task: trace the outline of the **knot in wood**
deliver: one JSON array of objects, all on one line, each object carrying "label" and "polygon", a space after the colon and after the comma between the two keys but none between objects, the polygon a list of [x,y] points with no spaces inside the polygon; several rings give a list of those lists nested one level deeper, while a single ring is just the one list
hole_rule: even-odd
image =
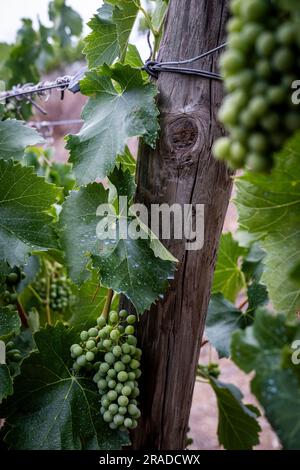
[{"label": "knot in wood", "polygon": [[194,147],[198,140],[198,135],[199,133],[197,124],[193,118],[184,116],[175,118],[170,124],[168,131],[168,135],[169,145],[172,150],[175,151],[184,153],[190,150]]}]

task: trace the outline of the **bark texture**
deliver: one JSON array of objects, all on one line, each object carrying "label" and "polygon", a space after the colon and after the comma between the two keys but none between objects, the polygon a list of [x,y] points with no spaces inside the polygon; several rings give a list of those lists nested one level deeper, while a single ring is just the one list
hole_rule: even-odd
[{"label": "bark texture", "polygon": [[[195,372],[200,350],[219,240],[232,188],[231,176],[224,165],[214,160],[211,153],[212,143],[222,132],[216,116],[223,94],[222,84],[215,81],[176,74],[162,73],[158,80],[159,96],[158,101],[161,114],[161,136],[155,151],[143,146],[139,150],[136,201],[149,205],[156,203],[205,204],[205,239],[203,249],[199,251],[185,251],[185,241],[172,240],[164,244],[180,262],[175,279],[164,299],[142,316],[139,326],[139,340],[143,351],[141,387],[141,404],[142,416],[138,427],[132,434],[133,449],[184,449],[195,380]],[[226,0],[170,0],[159,56],[159,60],[168,61],[193,57],[222,43],[225,37],[225,25],[228,13]],[[196,67],[217,71],[218,53],[192,65]]]}]

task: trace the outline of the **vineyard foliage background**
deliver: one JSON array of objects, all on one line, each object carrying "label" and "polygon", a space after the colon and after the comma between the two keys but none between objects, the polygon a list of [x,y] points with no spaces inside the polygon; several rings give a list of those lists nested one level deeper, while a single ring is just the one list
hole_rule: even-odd
[{"label": "vineyard foliage background", "polygon": [[[156,85],[141,68],[143,62],[135,45],[128,43],[135,23],[151,31],[155,55],[158,49],[168,2],[164,0],[146,2],[145,8],[136,0],[106,0],[89,23],[91,33],[81,41],[82,24],[79,15],[61,0],[53,0],[49,6],[49,17],[53,25],[35,30],[30,20],[24,20],[14,45],[1,44],[0,77],[10,87],[21,82],[37,82],[40,77],[39,70],[49,70],[62,61],[71,62],[80,57],[82,45],[89,69],[81,83],[81,90],[89,99],[82,113],[83,125],[78,134],[66,136],[66,147],[70,153],[69,164],[54,162],[39,133],[22,122],[32,116],[31,104],[1,105],[0,138],[0,340],[5,344],[6,358],[0,365],[0,416],[6,420],[1,429],[1,446],[17,449],[117,449],[130,443],[129,432],[110,429],[100,414],[99,396],[90,372],[73,371],[69,347],[78,341],[79,333],[93,326],[105,306],[109,290],[113,290],[112,308],[118,309],[119,294],[125,294],[140,316],[163,297],[176,272],[177,260],[155,239],[100,240],[95,233],[101,217],[95,215],[99,204],[112,202],[118,212],[117,196],[127,196],[132,203],[135,190],[135,161],[128,147],[128,138],[137,137],[154,147],[159,136],[159,112],[156,105]],[[300,135],[298,131],[273,155],[274,165],[270,173],[254,173],[247,169],[235,179],[236,194],[235,201],[239,216],[239,231],[222,235],[206,326],[206,335],[221,357],[229,357],[246,373],[252,373],[251,388],[285,449],[300,448],[300,368],[292,360],[294,341],[300,338],[300,328],[296,313],[300,310],[300,265],[299,238],[300,172],[299,167]],[[259,409],[243,403],[241,392],[234,385],[221,382],[218,364],[210,364],[198,366],[197,377],[211,386],[216,395],[219,413],[218,439],[225,449],[252,449],[259,441]],[[129,212],[118,216],[126,219],[127,226],[140,220]]]}]

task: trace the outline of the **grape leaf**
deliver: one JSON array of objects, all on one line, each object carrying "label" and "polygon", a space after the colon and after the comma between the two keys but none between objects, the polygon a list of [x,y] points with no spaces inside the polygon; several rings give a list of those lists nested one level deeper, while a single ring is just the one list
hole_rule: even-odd
[{"label": "grape leaf", "polygon": [[1,364],[0,362],[0,404],[2,403],[3,399],[4,399],[13,393],[13,382],[11,377],[10,374],[8,366],[5,364]]},{"label": "grape leaf", "polygon": [[101,254],[92,256],[93,265],[100,269],[101,282],[104,286],[109,287],[119,293],[123,293],[130,299],[139,315],[149,309],[152,303],[158,298],[163,298],[163,295],[168,286],[168,281],[174,278],[175,263],[157,258],[155,256],[148,239],[139,239],[135,240],[128,238],[127,239],[107,240],[105,247]]},{"label": "grape leaf", "polygon": [[245,314],[234,306],[231,302],[227,301],[221,293],[211,295],[206,322],[205,333],[210,342],[217,350],[220,357],[230,357],[230,348],[231,336],[234,331],[245,328],[247,325],[248,320]]},{"label": "grape leaf", "polygon": [[244,405],[242,401],[243,396],[238,388],[231,384],[226,384],[210,376],[209,381],[216,395],[219,413],[218,432],[219,443],[223,445],[226,450],[250,450],[259,443],[259,433],[261,429],[257,419],[260,414],[258,410],[252,405]]},{"label": "grape leaf", "polygon": [[20,319],[18,314],[17,311],[12,311],[6,307],[0,307],[0,339],[2,339],[11,335],[19,332],[21,325]]},{"label": "grape leaf", "polygon": [[6,160],[10,158],[14,158],[15,160],[19,160],[23,157],[25,148],[30,145],[40,144],[44,143],[44,139],[33,129],[25,125],[25,123],[21,121],[13,120],[6,120],[4,121],[0,121],[0,158]]},{"label": "grape leaf", "polygon": [[46,213],[56,201],[59,191],[55,186],[45,182],[44,179],[35,175],[32,168],[28,167],[24,167],[19,164],[14,164],[11,160],[5,161],[0,159],[0,217],[1,221],[0,230],[0,258],[7,261],[11,266],[23,264],[28,254],[33,250],[37,250],[57,247],[57,241],[51,216]]},{"label": "grape leaf", "polygon": [[[97,178],[104,178],[112,171],[115,165],[117,156],[123,154],[129,137],[143,136],[146,143],[154,147],[158,133],[158,123],[157,119],[158,113],[154,99],[156,92],[155,86],[150,83],[144,83],[141,72],[126,65],[117,64],[111,68],[104,66],[93,72],[87,73],[85,78],[81,82],[81,93],[91,96],[83,111],[82,116],[84,123],[78,135],[68,135],[66,148],[70,151],[70,160],[73,164],[75,176],[80,184],[86,184],[93,181]],[[120,86],[118,92],[112,80]]]},{"label": "grape leaf", "polygon": [[97,15],[94,16],[88,24],[92,31],[85,39],[85,47],[83,52],[86,54],[90,70],[105,63],[111,65],[117,57],[122,59],[125,55],[130,34],[138,12],[138,8],[132,0],[106,0],[103,6],[97,11]]},{"label": "grape leaf", "polygon": [[[162,296],[168,284],[167,280],[174,277],[175,264],[174,260],[165,260],[167,251],[159,250],[155,244],[157,254],[161,254],[161,258],[155,256],[150,239],[134,239],[128,234],[127,240],[119,236],[119,219],[123,221],[128,231],[128,225],[135,220],[122,215],[121,219],[113,217],[106,219],[102,216],[96,214],[98,205],[108,203],[108,191],[104,189],[102,185],[94,183],[84,188],[72,192],[63,205],[61,216],[61,237],[70,276],[74,281],[79,284],[89,277],[86,268],[89,260],[87,256],[92,255],[94,265],[100,272],[101,284],[114,289],[118,293],[123,293],[128,296],[140,313],[151,305],[157,297]],[[116,225],[116,238],[111,240],[107,233],[102,241],[97,233],[97,226],[103,219],[106,225]],[[104,230],[104,226],[99,229]],[[68,230],[63,229],[68,226]]]},{"label": "grape leaf", "polygon": [[262,240],[261,245],[267,254],[264,260],[265,268],[262,280],[267,286],[271,301],[276,309],[288,315],[291,319],[295,317],[295,312],[300,309],[300,288],[296,281],[291,278],[290,274],[294,265],[300,258],[300,220],[299,216],[300,206],[300,169],[299,165],[300,151],[300,132],[288,142],[282,152],[275,155],[275,167],[270,175],[266,175],[247,172],[237,179],[237,190],[236,204],[238,208],[240,226]]},{"label": "grape leaf", "polygon": [[128,444],[128,438],[126,433],[110,430],[101,417],[99,407],[99,396],[95,385],[90,378],[73,375],[70,371],[72,360],[70,356],[70,347],[78,338],[75,332],[58,323],[55,327],[48,327],[34,335],[39,352],[34,352],[23,362],[21,375],[16,378],[14,384],[15,392],[13,398],[9,398],[0,406],[0,415],[6,417],[5,426],[6,433],[5,440],[10,448],[18,450],[108,450],[117,449],[124,445]]},{"label": "grape leaf", "polygon": [[65,254],[65,260],[68,271],[71,278],[77,285],[90,277],[90,272],[85,269],[89,261],[89,254],[99,251],[101,243],[96,234],[97,224],[101,221],[102,217],[96,215],[98,206],[108,203],[108,191],[100,184],[94,183],[82,188],[78,191],[71,191],[69,196],[65,200],[60,217],[60,229],[61,244]]},{"label": "grape leaf", "polygon": [[[72,308],[73,314],[68,323],[79,331],[86,330],[95,325],[96,324],[96,320],[100,315],[104,307],[107,295],[107,289],[99,284],[99,276],[96,270],[92,271],[91,279],[85,281],[79,289],[75,292],[76,296],[76,300]],[[116,301],[112,302],[111,309],[118,308],[118,299],[116,296]]]},{"label": "grape leaf", "polygon": [[263,309],[257,309],[254,324],[243,331],[234,332],[231,346],[232,358],[237,365],[247,373],[255,371],[255,375],[251,383],[251,389],[264,408],[267,418],[286,449],[298,449],[300,440],[300,429],[299,425],[300,415],[300,391],[299,372],[293,368],[291,357],[292,351],[288,352],[288,360],[283,361],[287,346],[292,344],[295,338],[300,338],[299,324],[293,326],[287,323],[286,315],[274,315]]},{"label": "grape leaf", "polygon": [[244,286],[245,288],[245,280],[244,275],[238,263],[240,257],[246,253],[246,249],[239,246],[238,242],[234,240],[231,233],[227,233],[222,235],[218,253],[217,262],[214,277],[212,291],[214,293],[221,292],[225,298],[233,302],[235,301],[237,295]]},{"label": "grape leaf", "polygon": [[265,285],[255,282],[254,282],[249,285],[247,290],[248,304],[247,312],[249,316],[253,316],[253,314],[258,307],[263,305],[267,303],[268,301],[268,293]]},{"label": "grape leaf", "polygon": [[134,177],[126,168],[124,172],[121,164],[118,169],[117,165],[109,176],[110,182],[115,186],[118,196],[127,196],[128,200],[128,205],[135,194],[136,188]]}]

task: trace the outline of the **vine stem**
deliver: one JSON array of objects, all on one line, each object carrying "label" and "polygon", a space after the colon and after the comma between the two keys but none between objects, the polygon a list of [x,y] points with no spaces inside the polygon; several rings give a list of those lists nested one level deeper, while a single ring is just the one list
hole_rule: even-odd
[{"label": "vine stem", "polygon": [[27,328],[29,327],[27,315],[22,304],[21,303],[19,299],[17,299],[17,307],[18,311],[21,321],[23,327]]},{"label": "vine stem", "polygon": [[238,307],[239,311],[240,310],[248,303],[248,299],[246,298]]},{"label": "vine stem", "polygon": [[108,289],[106,300],[102,313],[102,316],[106,319],[107,319],[111,304],[114,293],[115,292],[111,289]]},{"label": "vine stem", "polygon": [[44,304],[45,302],[40,296],[34,288],[30,285],[28,287],[29,289],[41,304]]},{"label": "vine stem", "polygon": [[45,262],[46,280],[46,311],[47,321],[50,326],[52,323],[50,305],[50,274],[48,269],[47,262]]}]

